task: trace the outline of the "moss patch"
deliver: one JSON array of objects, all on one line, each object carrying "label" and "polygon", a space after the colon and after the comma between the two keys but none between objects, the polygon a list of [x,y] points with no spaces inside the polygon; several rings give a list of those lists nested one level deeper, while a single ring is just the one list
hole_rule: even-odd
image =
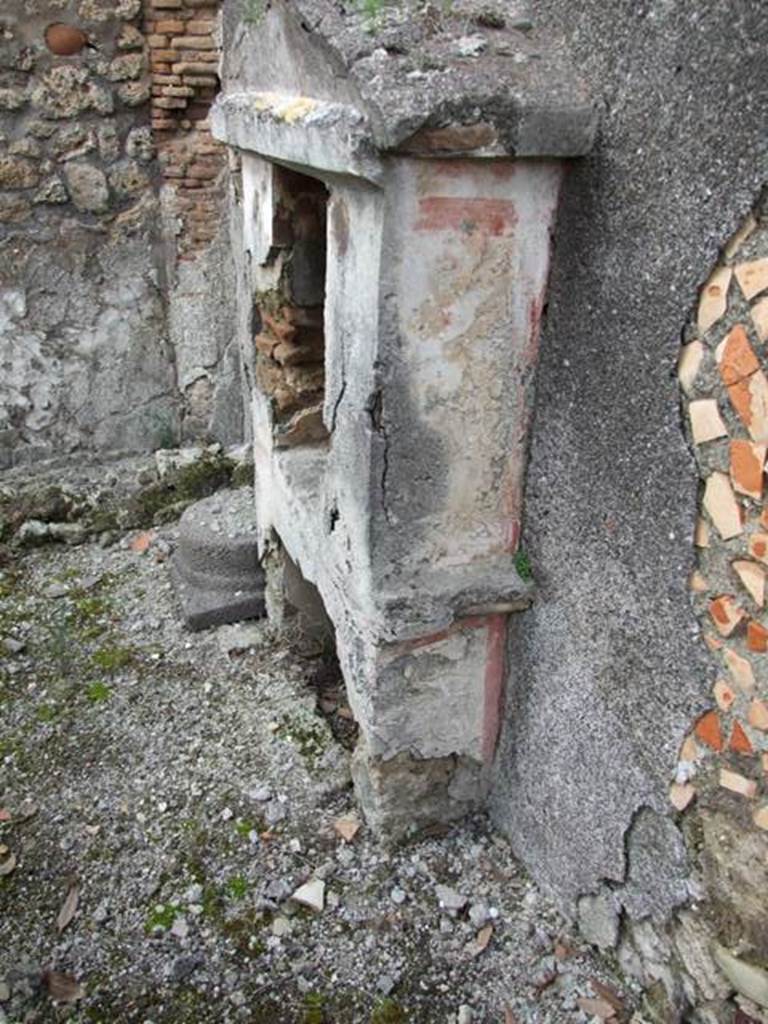
[{"label": "moss patch", "polygon": [[101,669],[108,672],[116,672],[130,664],[134,657],[133,653],[129,648],[118,646],[104,646],[93,653],[92,658],[93,662]]},{"label": "moss patch", "polygon": [[147,916],[145,924],[145,930],[150,934],[159,929],[168,930],[172,927],[175,920],[182,912],[182,907],[176,904],[170,903],[168,904],[157,904]]},{"label": "moss patch", "polygon": [[296,713],[284,715],[280,723],[276,734],[281,738],[289,741],[296,747],[310,769],[315,768],[318,762],[328,749],[330,741],[329,731],[324,722],[310,712]]},{"label": "moss patch", "polygon": [[405,1010],[397,1003],[393,999],[385,998],[376,1003],[372,1011],[370,1019],[370,1024],[403,1024],[408,1020],[408,1016]]}]

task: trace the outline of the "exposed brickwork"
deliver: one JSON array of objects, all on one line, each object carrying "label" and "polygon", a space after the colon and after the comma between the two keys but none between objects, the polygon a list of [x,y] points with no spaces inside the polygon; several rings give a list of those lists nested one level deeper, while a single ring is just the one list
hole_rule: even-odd
[{"label": "exposed brickwork", "polygon": [[258,384],[271,399],[275,428],[275,443],[284,447],[325,440],[328,436],[322,420],[324,392],[324,315],[327,188],[318,180],[283,168],[273,167],[276,203],[273,213],[273,240],[279,275],[278,288],[257,295],[259,317],[258,332],[254,340],[257,354],[256,373]]},{"label": "exposed brickwork", "polygon": [[144,0],[144,30],[149,48],[152,79],[151,122],[165,184],[175,191],[174,212],[178,220],[177,255],[180,260],[192,258],[213,239],[221,219],[221,183],[226,164],[226,149],[213,139],[209,130],[208,112],[219,89],[217,27],[217,0]]}]

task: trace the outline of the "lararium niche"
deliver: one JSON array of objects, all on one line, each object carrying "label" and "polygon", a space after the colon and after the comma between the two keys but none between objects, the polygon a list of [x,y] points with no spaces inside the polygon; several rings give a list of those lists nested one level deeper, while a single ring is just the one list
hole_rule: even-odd
[{"label": "lararium niche", "polygon": [[507,618],[531,601],[530,585],[516,570],[528,420],[550,248],[564,159],[588,151],[595,131],[592,105],[562,55],[562,46],[457,0],[444,14],[415,15],[401,4],[385,5],[375,28],[356,8],[323,0],[275,0],[252,25],[225,6],[224,88],[213,110],[213,133],[239,153],[243,174],[234,218],[242,349],[252,413],[260,553],[273,575],[282,550],[319,591],[331,621],[351,707],[361,728],[353,765],[357,792],[372,827],[390,836],[460,816],[483,801],[492,768],[504,685]]},{"label": "lararium niche", "polygon": [[262,268],[267,286],[254,293],[254,342],[256,350],[256,385],[268,399],[273,425],[273,440],[276,445],[289,446],[327,440],[329,435],[323,422],[324,372],[324,313],[326,262],[326,231],[328,188],[318,179],[278,165],[267,165],[262,172],[272,178],[269,187],[272,197],[272,248]]}]

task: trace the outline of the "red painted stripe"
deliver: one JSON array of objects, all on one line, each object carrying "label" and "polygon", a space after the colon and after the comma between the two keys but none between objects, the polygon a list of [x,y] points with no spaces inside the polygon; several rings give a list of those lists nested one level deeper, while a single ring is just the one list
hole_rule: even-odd
[{"label": "red painted stripe", "polygon": [[487,616],[471,616],[456,621],[450,626],[438,632],[401,642],[398,647],[403,650],[410,650],[434,644],[440,642],[456,632],[465,629],[473,629],[485,627],[487,623]]},{"label": "red painted stripe", "polygon": [[462,231],[466,233],[477,231],[485,235],[496,236],[511,234],[517,221],[517,216],[514,203],[509,200],[482,198],[427,197],[419,199],[418,207],[419,216],[415,224],[415,230],[433,232],[445,230]]},{"label": "red painted stripe", "polygon": [[489,768],[495,753],[499,732],[506,671],[507,615],[496,614],[488,617],[487,651],[485,675],[485,688],[482,745],[483,765]]}]

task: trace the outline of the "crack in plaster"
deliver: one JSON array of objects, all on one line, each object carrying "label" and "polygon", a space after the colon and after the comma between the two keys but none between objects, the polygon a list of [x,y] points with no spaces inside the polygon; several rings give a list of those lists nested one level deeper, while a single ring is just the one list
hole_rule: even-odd
[{"label": "crack in plaster", "polygon": [[390,440],[388,432],[384,424],[383,403],[383,389],[379,388],[370,395],[365,407],[369,415],[372,429],[383,440],[382,459],[382,469],[380,481],[382,506],[387,523],[392,524],[391,514],[389,509],[387,484],[389,471],[389,450]]}]

